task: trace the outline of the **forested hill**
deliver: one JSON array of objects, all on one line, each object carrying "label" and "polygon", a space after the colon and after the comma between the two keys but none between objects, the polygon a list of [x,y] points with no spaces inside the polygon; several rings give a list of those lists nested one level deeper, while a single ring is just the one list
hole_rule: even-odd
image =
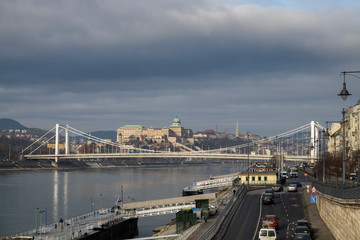
[{"label": "forested hill", "polygon": [[26,129],[28,128],[24,126],[18,122],[12,119],[3,118],[1,119],[0,120],[0,130],[18,129],[23,130],[21,129]]}]

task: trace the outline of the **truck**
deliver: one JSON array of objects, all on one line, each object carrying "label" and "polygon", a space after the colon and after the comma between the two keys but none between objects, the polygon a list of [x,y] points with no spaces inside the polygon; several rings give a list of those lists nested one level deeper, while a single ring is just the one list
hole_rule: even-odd
[{"label": "truck", "polygon": [[298,176],[298,169],[296,168],[291,168],[290,171],[290,177],[293,178],[297,178]]}]

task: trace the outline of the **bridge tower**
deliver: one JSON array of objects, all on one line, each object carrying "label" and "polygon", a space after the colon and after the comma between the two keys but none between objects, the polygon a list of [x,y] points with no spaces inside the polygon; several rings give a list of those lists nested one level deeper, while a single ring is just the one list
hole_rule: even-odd
[{"label": "bridge tower", "polygon": [[55,134],[56,132],[55,137],[55,160],[56,164],[58,162],[59,148],[59,124],[56,124],[55,129]]},{"label": "bridge tower", "polygon": [[58,124],[56,124],[55,129],[55,161],[57,164],[59,157],[59,131],[60,127],[64,129],[65,129],[65,155],[68,155],[69,153],[69,132],[68,134],[69,125],[66,125],[66,127],[61,126]]},{"label": "bridge tower", "polygon": [[68,131],[69,125],[66,125],[65,130],[65,155],[68,155],[69,153],[69,135]]},{"label": "bridge tower", "polygon": [[310,157],[314,159],[317,159],[319,154],[319,129],[318,124],[317,124],[313,121],[312,120],[310,124],[311,132],[311,136],[310,149],[311,149],[310,153]]}]

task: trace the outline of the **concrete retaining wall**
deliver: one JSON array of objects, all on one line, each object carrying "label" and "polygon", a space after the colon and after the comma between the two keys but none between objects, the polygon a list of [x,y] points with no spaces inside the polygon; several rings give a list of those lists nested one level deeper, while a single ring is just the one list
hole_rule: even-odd
[{"label": "concrete retaining wall", "polygon": [[360,199],[342,199],[323,194],[317,191],[317,206],[320,215],[335,238],[341,240],[358,240],[360,235]]}]

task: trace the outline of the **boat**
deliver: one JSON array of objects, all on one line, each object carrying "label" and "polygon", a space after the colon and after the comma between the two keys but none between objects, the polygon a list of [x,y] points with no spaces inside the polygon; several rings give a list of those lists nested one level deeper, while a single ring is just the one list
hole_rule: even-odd
[{"label": "boat", "polygon": [[203,190],[202,189],[198,189],[190,187],[185,187],[187,188],[184,188],[182,192],[182,196],[188,196],[192,195],[203,194]]}]

